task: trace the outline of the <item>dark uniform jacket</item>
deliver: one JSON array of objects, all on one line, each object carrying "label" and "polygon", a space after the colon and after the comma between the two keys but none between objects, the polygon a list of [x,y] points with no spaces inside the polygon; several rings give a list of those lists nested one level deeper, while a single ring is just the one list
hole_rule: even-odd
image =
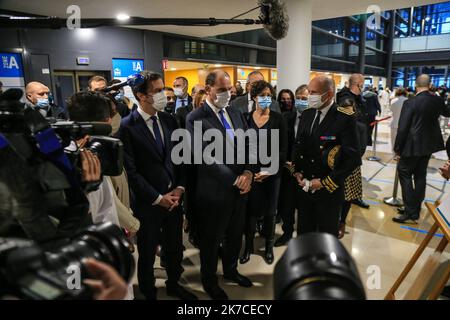
[{"label": "dark uniform jacket", "polygon": [[315,134],[311,135],[310,132],[316,114],[316,110],[311,108],[304,110],[300,118],[297,137],[293,152],[294,163],[296,172],[300,172],[308,180],[319,178],[328,192],[332,193],[338,189],[343,190],[343,186],[345,178],[350,175],[355,168],[361,165],[361,161],[356,123],[353,111],[349,111],[334,104],[331,107],[320,124]]}]

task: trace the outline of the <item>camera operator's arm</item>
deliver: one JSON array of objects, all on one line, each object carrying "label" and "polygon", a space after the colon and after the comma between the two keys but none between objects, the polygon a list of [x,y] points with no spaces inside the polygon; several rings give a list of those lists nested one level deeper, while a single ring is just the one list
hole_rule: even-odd
[{"label": "camera operator's arm", "polygon": [[127,284],[114,269],[110,266],[102,262],[92,259],[86,259],[84,264],[92,278],[93,279],[87,279],[83,282],[87,285],[94,291],[94,300],[120,300],[124,299],[127,293]]},{"label": "camera operator's arm", "polygon": [[147,182],[136,169],[135,158],[130,136],[127,127],[121,126],[119,130],[118,135],[121,140],[123,144],[124,150],[124,163],[126,171],[128,175],[128,179],[130,187],[139,197],[144,198],[148,198],[150,203],[154,203],[158,199],[160,195],[154,188],[154,187]]}]

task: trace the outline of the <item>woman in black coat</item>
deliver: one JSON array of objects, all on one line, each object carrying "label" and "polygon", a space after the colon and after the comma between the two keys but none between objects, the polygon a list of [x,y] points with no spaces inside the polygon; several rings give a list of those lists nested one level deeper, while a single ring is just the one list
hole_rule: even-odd
[{"label": "woman in black coat", "polygon": [[[272,160],[278,156],[278,165],[275,169],[270,168],[271,164],[261,163],[259,156],[258,163],[260,171],[256,174],[249,197],[246,216],[245,239],[245,248],[244,253],[240,259],[241,264],[248,262],[252,253],[254,253],[254,246],[253,244],[256,230],[256,226],[258,219],[264,219],[265,252],[264,259],[269,264],[273,263],[274,259],[273,251],[276,220],[276,212],[280,185],[281,169],[286,160],[287,152],[287,132],[284,120],[281,114],[270,110],[272,86],[267,81],[258,81],[253,84],[250,94],[255,104],[256,109],[250,113],[248,118],[249,128],[255,130],[258,138],[257,152],[258,156],[262,144],[261,135],[265,130],[267,133],[267,149],[268,155]],[[272,154],[269,153],[274,143],[278,144],[279,148]],[[278,140],[272,140],[272,134],[278,132]]]}]

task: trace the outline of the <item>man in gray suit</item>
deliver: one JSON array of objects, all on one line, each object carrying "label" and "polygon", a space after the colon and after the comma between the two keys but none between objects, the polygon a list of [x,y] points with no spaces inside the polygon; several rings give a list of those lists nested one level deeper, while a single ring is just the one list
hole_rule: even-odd
[{"label": "man in gray suit", "polygon": [[[229,108],[238,111],[242,113],[246,116],[255,109],[254,102],[250,97],[250,93],[251,87],[256,81],[265,80],[263,74],[259,71],[255,70],[249,74],[247,78],[246,89],[247,94],[242,96],[238,97],[231,102]],[[270,108],[272,110],[281,113],[281,110],[277,101],[274,98]]]}]

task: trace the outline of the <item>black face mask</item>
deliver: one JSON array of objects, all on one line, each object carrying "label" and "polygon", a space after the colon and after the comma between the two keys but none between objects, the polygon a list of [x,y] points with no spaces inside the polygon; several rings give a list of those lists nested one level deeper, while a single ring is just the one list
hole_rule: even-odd
[{"label": "black face mask", "polygon": [[175,109],[175,102],[167,102],[165,109],[166,112],[172,113]]},{"label": "black face mask", "polygon": [[292,104],[291,102],[289,103],[285,101],[281,101],[280,106],[281,104],[281,109],[284,110],[291,110],[292,108]]}]

